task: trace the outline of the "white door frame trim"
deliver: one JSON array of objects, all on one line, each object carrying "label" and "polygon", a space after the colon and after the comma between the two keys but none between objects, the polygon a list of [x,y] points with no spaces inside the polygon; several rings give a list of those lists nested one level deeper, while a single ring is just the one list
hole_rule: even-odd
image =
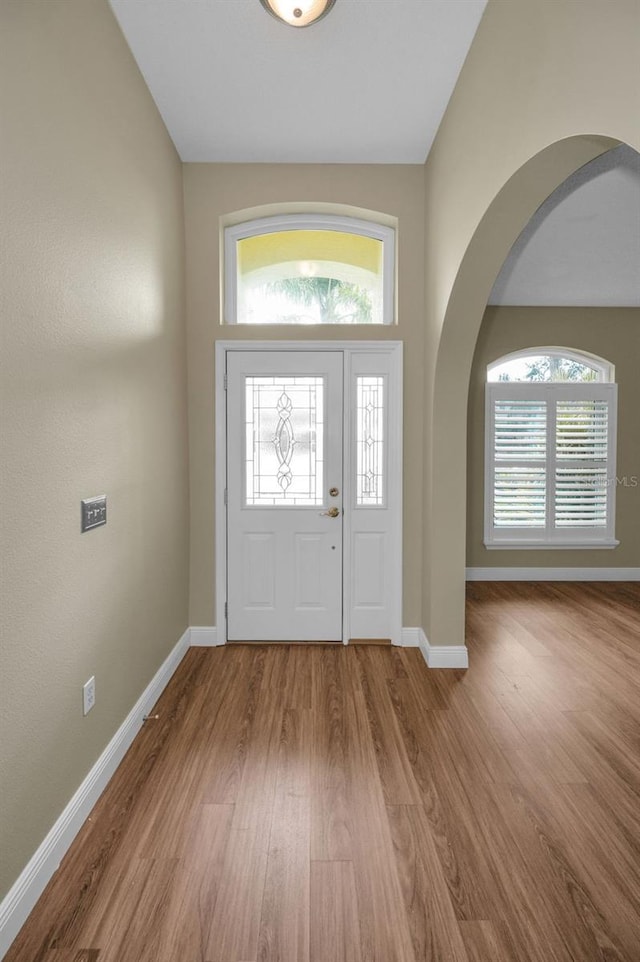
[{"label": "white door frame trim", "polygon": [[[403,343],[398,341],[264,341],[234,339],[217,341],[215,347],[215,540],[217,644],[225,644],[227,640],[226,604],[227,600],[227,524],[224,494],[227,482],[226,402],[224,384],[227,351],[285,351],[306,352],[329,351],[343,352],[345,359],[345,388],[349,388],[350,358],[354,353],[383,354],[391,358],[394,376],[390,382],[389,405],[390,418],[388,422],[389,448],[388,462],[390,471],[395,467],[400,473],[394,500],[396,524],[393,541],[395,559],[393,592],[395,629],[392,633],[392,642],[398,645],[402,643],[402,441],[403,434],[402,371]],[[343,573],[343,643],[347,644],[351,635],[349,621],[351,581],[348,566],[349,552],[346,548]],[[347,467],[350,463],[350,451],[351,439],[348,427],[348,407],[345,402],[344,458],[345,472],[345,496],[347,492]],[[344,518],[344,545],[350,545],[350,512],[346,512]],[[350,396],[345,389],[345,400]]]}]

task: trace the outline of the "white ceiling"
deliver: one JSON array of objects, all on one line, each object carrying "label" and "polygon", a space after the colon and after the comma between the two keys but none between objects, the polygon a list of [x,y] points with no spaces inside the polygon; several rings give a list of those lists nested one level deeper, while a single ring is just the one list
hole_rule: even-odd
[{"label": "white ceiling", "polygon": [[595,159],[566,180],[540,207],[514,245],[498,276],[489,300],[490,304],[548,306],[640,306],[640,154],[626,146],[621,146]]},{"label": "white ceiling", "polygon": [[327,18],[303,30],[286,26],[268,15],[257,0],[110,0],[111,5],[183,162],[424,163],[485,7],[487,0],[338,0]]},{"label": "white ceiling", "polygon": [[[280,23],[267,14],[257,0],[110,0],[111,5],[180,155],[184,162],[323,163],[424,163],[485,7],[487,0],[338,0],[327,18],[310,27],[298,30]],[[640,305],[640,154],[622,146],[596,159],[568,179],[538,210],[513,247],[497,279],[490,298],[491,304],[627,306]]]}]

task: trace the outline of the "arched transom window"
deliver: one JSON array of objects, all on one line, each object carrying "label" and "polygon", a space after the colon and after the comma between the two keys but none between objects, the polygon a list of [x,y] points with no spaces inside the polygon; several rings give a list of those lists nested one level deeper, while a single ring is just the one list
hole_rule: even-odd
[{"label": "arched transom window", "polygon": [[614,367],[602,358],[563,348],[552,347],[530,349],[503,356],[488,366],[487,377],[488,382],[571,383],[596,382],[606,383],[614,381]]},{"label": "arched transom window", "polygon": [[388,226],[351,217],[316,214],[291,214],[261,218],[225,228],[225,322],[240,324],[391,324],[394,319],[394,229]]}]

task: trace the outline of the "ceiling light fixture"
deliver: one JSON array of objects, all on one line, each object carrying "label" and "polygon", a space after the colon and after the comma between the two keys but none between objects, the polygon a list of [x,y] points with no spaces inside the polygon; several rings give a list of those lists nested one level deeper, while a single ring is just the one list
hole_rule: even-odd
[{"label": "ceiling light fixture", "polygon": [[261,4],[272,16],[289,25],[296,27],[306,27],[326,16],[335,4],[335,0],[260,0]]}]

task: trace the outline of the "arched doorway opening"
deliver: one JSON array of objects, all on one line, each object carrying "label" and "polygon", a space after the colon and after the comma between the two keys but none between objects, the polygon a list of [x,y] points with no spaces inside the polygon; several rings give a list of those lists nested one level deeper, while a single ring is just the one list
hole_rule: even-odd
[{"label": "arched doorway opening", "polygon": [[464,625],[467,461],[466,455],[468,386],[474,351],[486,305],[495,279],[514,242],[539,206],[572,173],[601,154],[619,145],[620,141],[607,137],[580,135],[557,141],[539,152],[518,168],[495,196],[482,217],[460,262],[441,320],[433,376],[433,394],[428,400],[429,413],[425,465],[427,536],[425,555],[425,627],[431,646],[455,646],[464,644]]}]

